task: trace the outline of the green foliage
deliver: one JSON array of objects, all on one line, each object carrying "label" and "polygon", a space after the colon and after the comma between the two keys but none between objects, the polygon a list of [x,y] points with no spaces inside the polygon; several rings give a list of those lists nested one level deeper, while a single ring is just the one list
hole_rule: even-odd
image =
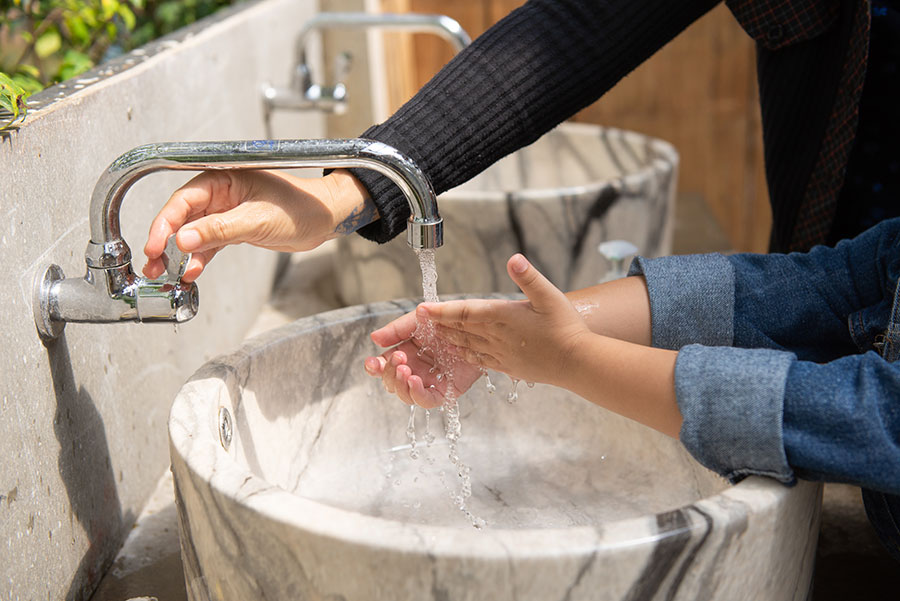
[{"label": "green foliage", "polygon": [[13,115],[4,126],[0,110],[0,131],[25,115],[27,97],[43,88],[79,75],[105,60],[117,56],[206,16],[236,0],[0,0],[0,107]]},{"label": "green foliage", "polygon": [[5,123],[0,120],[0,131],[6,129],[19,119],[24,119],[27,112],[27,106],[26,101],[27,95],[24,89],[6,75],[0,72],[0,106],[12,115]]}]

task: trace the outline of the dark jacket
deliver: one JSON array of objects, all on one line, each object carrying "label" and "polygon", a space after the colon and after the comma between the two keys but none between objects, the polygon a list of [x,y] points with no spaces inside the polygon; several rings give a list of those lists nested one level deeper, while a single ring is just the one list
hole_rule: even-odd
[{"label": "dark jacket", "polygon": [[[717,0],[531,0],[492,27],[439,72],[420,92],[383,124],[372,127],[362,135],[397,147],[418,163],[439,193],[466,181],[509,153],[529,143],[595,100],[694,21],[718,4]],[[767,177],[773,214],[772,250],[802,250],[825,241],[832,224],[856,125],[859,101],[866,68],[870,9],[868,0],[729,0],[727,4],[747,32],[758,41],[758,69]],[[389,180],[371,171],[357,170],[356,174],[371,193],[382,219],[360,230],[361,235],[383,243],[403,231],[409,212],[405,199]]]}]

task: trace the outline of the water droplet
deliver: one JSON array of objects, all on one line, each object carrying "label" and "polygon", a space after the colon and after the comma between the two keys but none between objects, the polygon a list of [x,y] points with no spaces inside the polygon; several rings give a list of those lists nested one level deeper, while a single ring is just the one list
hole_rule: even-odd
[{"label": "water droplet", "polygon": [[528,388],[532,388],[535,386],[535,382],[532,382],[526,381],[526,384]]},{"label": "water droplet", "polygon": [[517,401],[518,397],[517,387],[519,380],[515,379],[512,379],[512,388],[511,392],[507,396],[507,401],[510,405]]},{"label": "water droplet", "polygon": [[410,447],[410,457],[414,460],[418,458],[419,454],[416,448],[417,443],[416,439],[415,422],[416,405],[410,405],[410,413],[406,432]]},{"label": "water droplet", "polygon": [[492,382],[489,375],[486,371],[483,371],[486,382],[486,388],[489,394],[493,394],[496,390],[496,386]]}]

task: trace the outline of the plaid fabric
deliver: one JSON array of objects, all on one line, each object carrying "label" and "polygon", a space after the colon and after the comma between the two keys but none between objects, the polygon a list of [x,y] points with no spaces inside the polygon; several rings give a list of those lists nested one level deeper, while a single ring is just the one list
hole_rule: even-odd
[{"label": "plaid fabric", "polygon": [[[789,250],[807,250],[817,244],[824,243],[833,223],[850,153],[857,129],[859,104],[865,77],[868,49],[870,21],[870,0],[844,0],[856,4],[848,49],[843,63],[838,92],[812,172],[799,206],[790,236]],[[725,0],[728,6],[743,28],[760,44],[771,50],[776,50],[795,43],[810,39],[824,32],[834,25],[840,14],[841,0]],[[779,202],[794,202],[791,198]]]},{"label": "plaid fabric", "polygon": [[838,17],[840,4],[839,0],[820,1],[808,0],[726,0],[726,4],[746,32],[758,42],[773,50],[801,41],[812,38],[822,33],[832,26]]},{"label": "plaid fabric", "polygon": [[859,1],[854,17],[853,32],[844,64],[838,93],[818,157],[797,216],[790,245],[790,250],[806,250],[817,244],[823,243],[830,232],[837,208],[837,201],[844,179],[848,160],[857,129],[859,104],[865,79],[868,50],[870,15],[869,1]]}]

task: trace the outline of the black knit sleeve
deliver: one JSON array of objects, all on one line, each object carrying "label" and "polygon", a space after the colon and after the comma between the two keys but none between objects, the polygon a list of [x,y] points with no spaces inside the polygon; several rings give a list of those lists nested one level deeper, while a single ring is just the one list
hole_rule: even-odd
[{"label": "black knit sleeve", "polygon": [[[429,178],[438,194],[470,179],[502,157],[530,143],[601,96],[618,81],[720,1],[715,0],[531,0],[494,25],[458,55],[387,121],[369,129],[361,135],[394,146],[414,160]],[[403,231],[410,212],[406,200],[390,180],[372,171],[357,169],[352,170],[370,192],[381,218],[358,231],[363,237],[384,243]]]}]

